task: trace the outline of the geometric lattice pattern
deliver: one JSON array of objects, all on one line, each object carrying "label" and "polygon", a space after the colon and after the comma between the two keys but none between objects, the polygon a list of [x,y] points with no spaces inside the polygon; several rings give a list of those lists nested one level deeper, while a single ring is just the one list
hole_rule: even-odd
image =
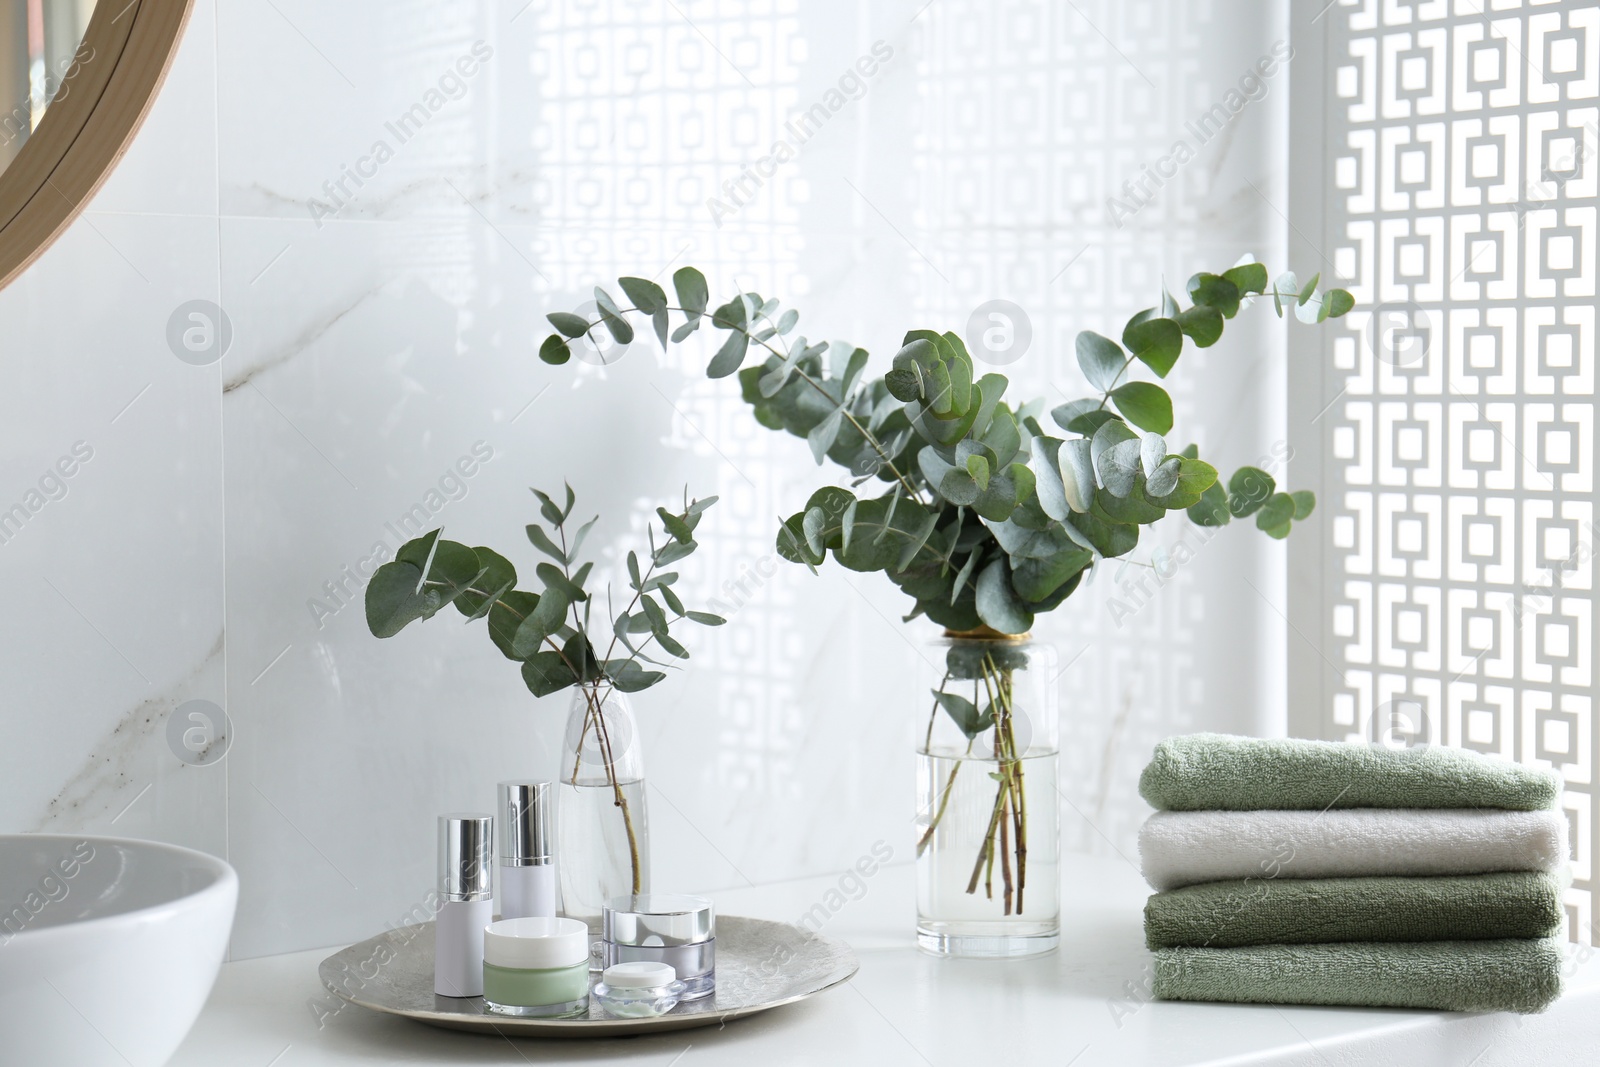
[{"label": "geometric lattice pattern", "polygon": [[1326,709],[1329,735],[1400,744],[1432,743],[1476,749],[1563,773],[1574,852],[1569,934],[1591,942],[1595,843],[1595,360],[1597,177],[1600,172],[1600,12],[1592,5],[1370,0],[1332,9],[1324,136],[1328,145],[1326,249],[1360,304],[1331,344],[1335,373],[1321,417],[1333,581],[1325,587],[1323,653],[1336,667]]}]

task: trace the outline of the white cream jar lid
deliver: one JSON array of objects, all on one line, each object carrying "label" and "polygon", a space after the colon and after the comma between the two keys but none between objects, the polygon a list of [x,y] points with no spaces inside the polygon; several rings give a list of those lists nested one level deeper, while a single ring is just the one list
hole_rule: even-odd
[{"label": "white cream jar lid", "polygon": [[604,970],[602,980],[610,989],[627,989],[652,988],[666,986],[676,981],[676,971],[671,965],[661,962],[637,961],[611,965]]},{"label": "white cream jar lid", "polygon": [[567,967],[587,962],[590,954],[588,927],[583,921],[567,918],[523,917],[492,922],[484,928],[484,962],[495,966],[514,969],[545,969]]}]

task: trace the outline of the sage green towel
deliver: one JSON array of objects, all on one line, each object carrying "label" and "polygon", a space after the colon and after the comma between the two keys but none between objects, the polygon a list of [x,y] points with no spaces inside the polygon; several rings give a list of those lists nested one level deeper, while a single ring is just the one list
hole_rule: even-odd
[{"label": "sage green towel", "polygon": [[1259,739],[1213,734],[1196,734],[1169,738],[1159,743],[1140,780],[1140,794],[1155,808],[1173,811],[1222,810],[1322,810],[1328,808],[1491,808],[1530,811],[1553,807],[1561,787],[1559,776],[1468,751],[1432,746],[1397,750],[1349,743],[1288,739]]},{"label": "sage green towel", "polygon": [[1508,872],[1459,876],[1286,879],[1252,879],[1205,883],[1154,894],[1148,899],[1144,915],[1147,947],[1154,949],[1181,946],[1220,948],[1255,945],[1339,942],[1405,942],[1547,937],[1560,933],[1563,922],[1563,879],[1547,872]]},{"label": "sage green towel", "polygon": [[1230,948],[1173,948],[1157,950],[1153,993],[1159,999],[1276,1004],[1303,1004],[1532,1013],[1545,1010],[1561,993],[1564,945],[1557,937],[1534,940],[1503,940],[1253,946]]}]

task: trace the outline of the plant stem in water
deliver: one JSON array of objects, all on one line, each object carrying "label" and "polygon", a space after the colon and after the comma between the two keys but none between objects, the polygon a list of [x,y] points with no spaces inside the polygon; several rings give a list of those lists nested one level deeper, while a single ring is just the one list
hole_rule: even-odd
[{"label": "plant stem in water", "polygon": [[578,755],[572,779],[573,785],[577,785],[578,769],[581,764],[582,737],[586,737],[590,720],[594,723],[601,750],[601,756],[607,783],[613,790],[615,804],[621,811],[629,850],[631,881],[631,892],[637,896],[642,888],[640,853],[630,807],[616,775],[613,751],[602,709],[604,701],[596,696],[596,688],[580,686],[584,690],[588,711],[578,746]]}]

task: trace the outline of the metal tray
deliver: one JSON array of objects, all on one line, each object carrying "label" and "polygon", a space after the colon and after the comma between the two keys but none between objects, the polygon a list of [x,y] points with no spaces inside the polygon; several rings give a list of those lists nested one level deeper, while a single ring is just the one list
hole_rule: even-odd
[{"label": "metal tray", "polygon": [[717,918],[716,992],[700,1000],[683,1002],[666,1015],[654,1018],[628,1019],[609,1017],[592,997],[587,1017],[560,1019],[521,1018],[488,1013],[482,998],[442,998],[433,993],[433,922],[400,927],[337,952],[320,963],[319,976],[328,990],[350,1003],[376,1011],[399,1015],[443,1028],[496,1033],[507,1036],[571,1038],[612,1037],[714,1025],[799,1001],[852,978],[860,962],[849,945],[790,924],[721,914]]}]

